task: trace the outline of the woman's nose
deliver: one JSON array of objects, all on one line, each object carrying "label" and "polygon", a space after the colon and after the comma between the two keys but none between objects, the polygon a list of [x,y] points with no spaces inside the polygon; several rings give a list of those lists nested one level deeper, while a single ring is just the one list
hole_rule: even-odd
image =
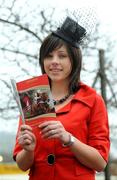
[{"label": "woman's nose", "polygon": [[57,64],[59,63],[59,61],[58,57],[54,56],[52,60],[52,63]]}]

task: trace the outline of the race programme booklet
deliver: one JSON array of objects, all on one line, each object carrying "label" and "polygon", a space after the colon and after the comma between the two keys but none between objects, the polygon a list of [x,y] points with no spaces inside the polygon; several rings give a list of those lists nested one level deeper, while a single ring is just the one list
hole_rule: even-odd
[{"label": "race programme booklet", "polygon": [[55,119],[56,115],[53,101],[51,92],[48,78],[46,74],[43,75],[39,76],[38,76],[28,79],[18,82],[17,82],[13,79],[11,79],[11,82],[14,96],[18,105],[19,110],[22,118],[23,123],[33,126],[38,125],[43,121],[50,120],[51,118],[51,120]]}]

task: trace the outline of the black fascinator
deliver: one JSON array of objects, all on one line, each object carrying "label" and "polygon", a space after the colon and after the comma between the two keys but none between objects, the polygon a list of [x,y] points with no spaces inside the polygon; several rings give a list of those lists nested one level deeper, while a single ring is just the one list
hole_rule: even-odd
[{"label": "black fascinator", "polygon": [[86,29],[81,26],[75,21],[69,17],[67,17],[63,23],[61,27],[60,27],[55,31],[52,32],[53,35],[57,36],[67,42],[71,44],[72,46],[77,48],[78,47],[79,47],[81,41],[82,41],[86,34]]}]

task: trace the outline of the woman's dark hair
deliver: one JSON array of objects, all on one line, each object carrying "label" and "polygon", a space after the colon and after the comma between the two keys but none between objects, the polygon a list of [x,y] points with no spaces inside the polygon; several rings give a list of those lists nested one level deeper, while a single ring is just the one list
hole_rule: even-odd
[{"label": "woman's dark hair", "polygon": [[48,55],[50,53],[54,50],[59,48],[64,45],[66,47],[68,54],[69,55],[72,67],[72,70],[70,75],[69,92],[71,94],[75,93],[78,90],[79,86],[80,78],[80,74],[82,63],[82,56],[80,48],[77,48],[73,47],[69,44],[64,41],[56,36],[52,34],[50,34],[50,35],[46,37],[42,44],[40,48],[39,59],[39,63],[43,74],[45,73],[44,66],[44,60]]}]

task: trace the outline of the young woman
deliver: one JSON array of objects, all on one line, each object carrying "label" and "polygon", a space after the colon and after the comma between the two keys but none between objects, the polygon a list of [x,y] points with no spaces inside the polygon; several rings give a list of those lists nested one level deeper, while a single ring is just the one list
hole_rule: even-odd
[{"label": "young woman", "polygon": [[93,89],[80,81],[80,74],[82,62],[82,57],[80,47],[80,43],[87,31],[77,23],[68,17],[67,17],[62,26],[52,33],[44,40],[40,49],[40,55],[39,62],[43,73],[47,74],[50,82],[51,90],[54,101],[57,118],[53,120],[46,121],[40,124],[38,128],[34,131],[29,125],[22,125],[22,120],[20,119],[19,127],[14,152],[14,158],[20,168],[24,171],[30,169],[29,176],[30,180],[80,180],[95,180],[95,171],[103,171],[107,163],[108,159],[110,143],[109,138],[109,128],[106,108],[102,97]]}]

